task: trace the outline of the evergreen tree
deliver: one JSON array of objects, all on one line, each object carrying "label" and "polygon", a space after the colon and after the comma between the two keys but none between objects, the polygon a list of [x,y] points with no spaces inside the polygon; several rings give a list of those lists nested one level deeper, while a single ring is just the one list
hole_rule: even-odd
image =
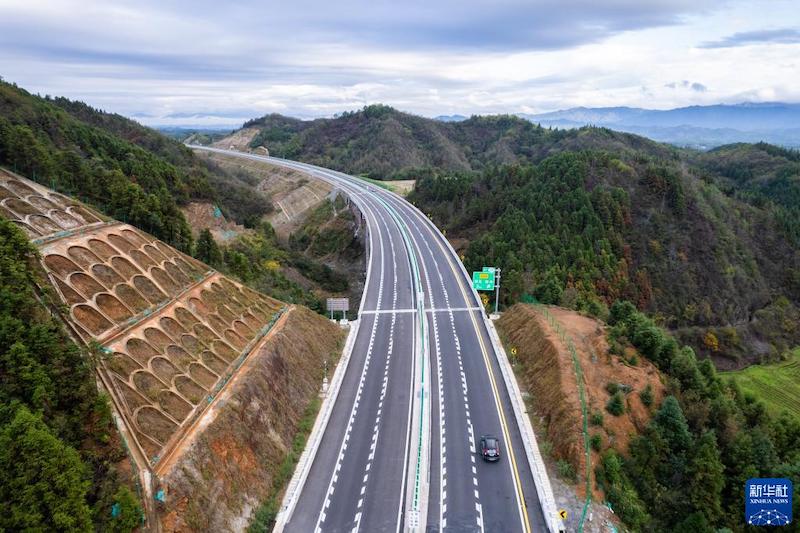
[{"label": "evergreen tree", "polygon": [[705,431],[696,443],[689,468],[689,474],[690,480],[688,489],[688,496],[695,511],[703,514],[709,524],[717,523],[722,513],[721,500],[724,483],[724,467],[721,462],[714,431]]},{"label": "evergreen tree", "polygon": [[677,400],[674,396],[668,396],[664,401],[661,407],[657,412],[654,418],[654,422],[673,454],[677,454],[687,451],[690,447],[692,439],[685,416]]},{"label": "evergreen tree", "polygon": [[[0,429],[0,530],[15,531],[92,531],[92,526],[90,510],[85,500],[89,484],[84,467],[76,451],[55,437],[40,418],[31,413],[26,407],[20,405]],[[10,409],[5,409],[7,417]]]},{"label": "evergreen tree", "polygon": [[223,256],[221,251],[208,228],[204,228],[200,234],[195,247],[195,257],[209,265],[216,268],[222,265]]}]

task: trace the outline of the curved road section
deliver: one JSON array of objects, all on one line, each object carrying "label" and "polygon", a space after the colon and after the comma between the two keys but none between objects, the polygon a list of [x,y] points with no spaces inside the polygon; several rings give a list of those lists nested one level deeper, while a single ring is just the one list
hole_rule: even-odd
[{"label": "curved road section", "polygon": [[[284,530],[293,532],[506,531],[552,531],[561,528],[555,517],[545,518],[525,442],[481,306],[469,278],[442,234],[413,206],[395,194],[348,175],[297,162],[192,145],[199,149],[290,167],[326,181],[348,194],[360,209],[369,227],[369,261],[366,285],[359,312],[359,325],[351,357],[321,442]],[[486,464],[480,456],[480,437],[486,433],[500,438],[502,460]],[[545,473],[545,478],[541,489],[553,500]]]}]

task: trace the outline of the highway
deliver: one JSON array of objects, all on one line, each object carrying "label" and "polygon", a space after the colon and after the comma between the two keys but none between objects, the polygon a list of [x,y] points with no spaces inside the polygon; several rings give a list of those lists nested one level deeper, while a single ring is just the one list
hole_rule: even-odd
[{"label": "highway", "polygon": [[[367,280],[359,311],[359,326],[352,355],[326,430],[285,530],[294,532],[395,531],[414,530],[419,519],[428,531],[547,531],[547,527],[519,429],[480,306],[459,261],[441,233],[416,208],[397,195],[352,176],[306,164],[232,151],[192,147],[293,168],[334,184],[355,202],[369,226]],[[500,438],[502,457],[498,463],[485,463],[478,454],[480,435],[492,434]]]}]

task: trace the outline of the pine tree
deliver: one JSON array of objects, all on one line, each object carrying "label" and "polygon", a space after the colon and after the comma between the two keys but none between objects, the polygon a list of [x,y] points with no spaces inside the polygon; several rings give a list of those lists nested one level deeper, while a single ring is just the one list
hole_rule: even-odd
[{"label": "pine tree", "polygon": [[201,232],[197,241],[195,251],[195,257],[200,260],[213,267],[219,267],[222,263],[222,253],[208,228],[204,228]]},{"label": "pine tree", "polygon": [[689,467],[689,487],[688,496],[695,511],[703,514],[710,524],[715,524],[722,514],[721,500],[724,483],[724,467],[720,459],[720,454],[717,444],[715,435],[713,431],[705,431],[700,437],[696,443]]},{"label": "pine tree", "polygon": [[654,418],[654,421],[673,454],[684,452],[690,448],[692,436],[689,430],[687,421],[681,408],[677,400],[674,396],[669,396],[664,401],[661,407],[657,412]]},{"label": "pine tree", "polygon": [[77,452],[54,436],[41,419],[24,407],[19,407],[5,426],[0,426],[0,530],[13,531],[31,530],[70,531],[92,531],[91,513],[86,501],[86,494],[89,488],[86,471]]}]

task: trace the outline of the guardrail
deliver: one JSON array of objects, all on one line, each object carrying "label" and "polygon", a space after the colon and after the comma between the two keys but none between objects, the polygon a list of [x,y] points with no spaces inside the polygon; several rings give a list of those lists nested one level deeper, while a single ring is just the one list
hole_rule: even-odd
[{"label": "guardrail", "polygon": [[426,329],[426,319],[424,295],[417,258],[408,233],[408,228],[394,208],[377,196],[372,196],[385,207],[401,232],[412,271],[416,297],[417,321],[415,328],[420,342],[416,344],[419,348],[419,359],[415,350],[415,363],[419,362],[419,381],[415,381],[415,396],[419,400],[413,404],[414,411],[418,411],[418,417],[413,418],[418,426],[418,431],[412,432],[416,450],[409,458],[413,457],[414,466],[413,471],[409,470],[407,488],[410,493],[407,498],[406,530],[414,532],[426,530],[427,520],[427,505],[429,485],[429,467],[431,409],[425,409],[425,403],[431,399],[425,377],[430,374],[429,341]]},{"label": "guardrail", "polygon": [[[557,533],[565,531],[565,526],[558,514],[554,496],[549,479],[524,402],[509,361],[492,321],[482,312],[482,317],[486,327],[508,391],[517,424],[519,428],[528,461],[537,490],[539,501],[548,529],[552,533]],[[449,251],[451,256],[460,269],[464,277],[462,281],[471,279],[451,244],[428,218],[413,204],[409,204],[424,222],[433,228],[433,232]],[[481,300],[471,283],[467,283],[477,305],[483,308]],[[401,198],[390,190],[389,194]]]},{"label": "guardrail", "polygon": [[[509,395],[526,452],[526,456],[536,485],[539,502],[543,512],[548,529],[552,533],[559,533],[565,531],[564,525],[558,516],[554,497],[550,483],[522,397],[508,359],[492,322],[482,313],[484,322],[494,349]],[[404,202],[431,228],[434,235],[445,245],[464,276],[462,281],[471,279],[451,244],[431,221],[415,206],[393,192],[384,190],[383,192]],[[470,283],[467,283],[478,307],[483,307],[479,296]],[[340,175],[340,179],[346,180],[355,178],[333,171],[328,171]],[[297,163],[290,160],[278,160],[291,167]],[[224,153],[224,150],[195,147],[202,149]],[[283,525],[279,529],[277,523],[275,531],[282,531]],[[358,198],[353,198],[358,206]],[[321,178],[325,181],[334,181],[329,179]]]},{"label": "guardrail", "polygon": [[565,531],[565,527],[558,514],[553,492],[542,456],[518,385],[509,361],[493,323],[488,318],[484,318],[498,361],[510,398],[515,417],[521,434],[527,458],[536,487],[540,505],[549,531],[553,533]]},{"label": "guardrail", "polygon": [[292,515],[304,486],[328,424],[349,363],[359,328],[360,320],[350,322],[350,327],[343,352],[335,371],[327,394],[323,401],[305,447],[299,459],[293,475],[288,485],[278,514],[273,532],[278,533],[282,532]]}]

